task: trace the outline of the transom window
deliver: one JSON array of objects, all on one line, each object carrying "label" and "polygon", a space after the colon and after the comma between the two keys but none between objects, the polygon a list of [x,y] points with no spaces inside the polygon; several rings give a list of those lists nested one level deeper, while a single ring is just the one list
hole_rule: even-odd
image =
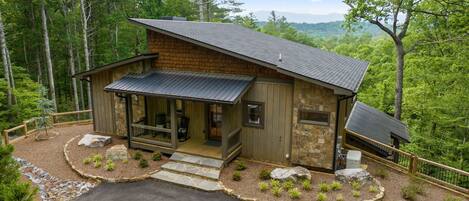
[{"label": "transom window", "polygon": [[299,113],[299,117],[298,119],[299,123],[308,124],[318,125],[322,125],[326,126],[329,125],[330,115],[330,113],[328,112],[317,111],[305,109],[300,109]]},{"label": "transom window", "polygon": [[244,126],[262,128],[264,127],[264,104],[260,102],[248,101],[244,101],[243,104],[243,122]]}]

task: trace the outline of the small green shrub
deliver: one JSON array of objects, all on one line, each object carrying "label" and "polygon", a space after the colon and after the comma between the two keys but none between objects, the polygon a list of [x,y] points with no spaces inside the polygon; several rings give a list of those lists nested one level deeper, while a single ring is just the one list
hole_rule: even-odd
[{"label": "small green shrub", "polygon": [[268,191],[269,185],[269,184],[265,182],[260,182],[258,185],[258,186],[260,190],[260,191],[265,192],[267,189]]},{"label": "small green shrub", "polygon": [[458,197],[454,197],[450,195],[446,195],[446,196],[443,201],[462,201],[462,199]]},{"label": "small green shrub", "polygon": [[330,191],[330,186],[326,183],[321,183],[320,182],[319,187],[320,192],[324,192],[325,193]]},{"label": "small green shrub", "polygon": [[101,161],[95,161],[94,164],[95,169],[96,168],[100,168],[102,165]]},{"label": "small green shrub", "polygon": [[282,188],[278,186],[273,186],[275,187],[272,187],[271,191],[274,196],[276,197],[280,197],[283,191],[283,190]]},{"label": "small green shrub", "polygon": [[113,171],[115,168],[115,163],[111,160],[107,160],[105,167],[106,170],[109,171]]},{"label": "small green shrub", "polygon": [[372,193],[377,193],[379,189],[377,188],[379,187],[371,185],[370,187],[369,185],[369,192]]},{"label": "small green shrub", "polygon": [[316,197],[316,201],[326,201],[327,199],[327,195],[324,193],[318,193]]},{"label": "small green shrub", "polygon": [[92,156],[92,161],[95,162],[101,162],[103,160],[103,156],[100,154],[96,154]]},{"label": "small green shrub", "polygon": [[128,159],[125,159],[121,161],[125,164],[128,164]]},{"label": "small green shrub", "polygon": [[149,165],[147,160],[142,158],[139,160],[139,167],[142,168],[147,168]]},{"label": "small green shrub", "polygon": [[139,151],[136,151],[133,156],[132,158],[135,160],[139,160],[143,158],[143,154]]},{"label": "small green shrub", "polygon": [[349,184],[351,184],[352,189],[357,191],[361,189],[361,183],[358,181],[353,181]]},{"label": "small green shrub", "polygon": [[354,190],[352,190],[352,196],[357,198],[361,196],[361,195],[360,191]]},{"label": "small green shrub", "polygon": [[330,185],[331,189],[335,191],[341,190],[343,186],[342,185],[341,183],[337,181],[333,181]]},{"label": "small green shrub", "polygon": [[382,178],[382,179],[386,179],[389,175],[388,171],[384,168],[379,168],[378,170],[377,168],[376,175],[376,176]]},{"label": "small green shrub", "polygon": [[91,163],[92,162],[92,158],[90,157],[86,157],[88,158],[83,159],[83,164],[87,165]]},{"label": "small green shrub", "polygon": [[236,170],[241,171],[245,170],[246,169],[247,169],[246,165],[244,161],[238,161],[240,160],[237,161]]},{"label": "small green shrub", "polygon": [[336,199],[336,201],[344,201],[345,200],[343,195],[341,194],[337,194]]},{"label": "small green shrub", "polygon": [[288,193],[290,198],[293,199],[299,199],[301,197],[301,193],[297,188],[293,188],[289,190]]},{"label": "small green shrub", "polygon": [[239,171],[235,171],[232,176],[232,180],[236,181],[240,181],[241,179],[241,175]]},{"label": "small green shrub", "polygon": [[275,179],[271,179],[270,182],[271,187],[280,187],[280,181]]},{"label": "small green shrub", "polygon": [[264,180],[269,180],[271,178],[270,175],[271,171],[266,169],[262,169],[260,173],[259,174],[259,179]]},{"label": "small green shrub", "polygon": [[401,194],[402,198],[403,198],[407,200],[413,201],[416,200],[417,194],[416,190],[410,185],[406,186],[401,188]]},{"label": "small green shrub", "polygon": [[310,191],[312,189],[312,185],[310,180],[303,180],[302,183],[302,188],[307,191]]},{"label": "small green shrub", "polygon": [[161,153],[159,152],[154,152],[152,156],[152,160],[155,161],[160,161],[161,159]]},{"label": "small green shrub", "polygon": [[288,191],[289,190],[295,187],[295,185],[293,181],[292,180],[288,180],[282,183],[284,184],[282,185],[284,189]]}]

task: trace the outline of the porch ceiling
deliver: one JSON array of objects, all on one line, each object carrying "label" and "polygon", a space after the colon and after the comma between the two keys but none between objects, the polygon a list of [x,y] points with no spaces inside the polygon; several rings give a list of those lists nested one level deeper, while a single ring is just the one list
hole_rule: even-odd
[{"label": "porch ceiling", "polygon": [[154,96],[210,102],[230,104],[235,104],[247,90],[256,77],[247,76],[218,74],[193,72],[177,71],[153,71],[148,73],[139,75],[131,74],[124,77],[106,86],[104,90],[109,92],[124,93],[150,96]]}]

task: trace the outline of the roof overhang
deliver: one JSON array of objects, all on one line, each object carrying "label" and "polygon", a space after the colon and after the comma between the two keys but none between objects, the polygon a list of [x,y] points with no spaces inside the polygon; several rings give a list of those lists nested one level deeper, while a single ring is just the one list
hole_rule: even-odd
[{"label": "roof overhang", "polygon": [[93,74],[103,71],[112,69],[118,67],[136,62],[137,62],[150,59],[155,59],[159,57],[158,53],[145,53],[128,58],[124,59],[108,64],[102,66],[96,67],[90,70],[74,74],[72,77],[83,79]]},{"label": "roof overhang", "polygon": [[189,100],[227,104],[235,104],[239,102],[241,98],[247,91],[254,81],[255,77],[234,75],[218,74],[193,72],[177,71],[166,71],[158,70],[144,74],[136,75],[132,74],[115,81],[104,88],[104,91],[125,94],[131,94]]}]

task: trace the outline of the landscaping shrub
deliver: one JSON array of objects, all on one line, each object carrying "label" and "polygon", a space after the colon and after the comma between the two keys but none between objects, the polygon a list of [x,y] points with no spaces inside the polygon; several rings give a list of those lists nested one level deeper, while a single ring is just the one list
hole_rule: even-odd
[{"label": "landscaping shrub", "polygon": [[377,186],[373,186],[373,185],[369,187],[369,192],[372,193],[377,193],[379,189],[378,188]]},{"label": "landscaping shrub", "polygon": [[122,160],[123,163],[126,164],[128,163],[128,159],[126,159]]},{"label": "landscaping shrub", "polygon": [[288,193],[290,198],[293,199],[299,199],[301,195],[301,193],[297,188],[293,188],[289,190]]},{"label": "landscaping shrub", "polygon": [[292,180],[288,180],[284,182],[283,183],[283,188],[288,191],[289,190],[295,187],[295,185],[293,181]]},{"label": "landscaping shrub", "polygon": [[352,196],[357,198],[361,196],[361,195],[360,191],[354,190],[352,192]]},{"label": "landscaping shrub", "polygon": [[139,151],[135,152],[132,158],[135,160],[139,160],[143,158],[143,154]]},{"label": "landscaping shrub", "polygon": [[275,179],[271,179],[270,182],[271,187],[280,187],[280,181]]},{"label": "landscaping shrub", "polygon": [[111,160],[107,160],[105,167],[106,170],[109,171],[113,171],[115,168],[115,163]]},{"label": "landscaping shrub", "polygon": [[382,179],[386,179],[389,175],[388,171],[384,168],[379,168],[378,170],[377,168],[376,175],[376,176],[382,178]]},{"label": "landscaping shrub", "polygon": [[139,167],[142,168],[147,168],[149,165],[147,160],[142,158],[141,158],[139,162]]},{"label": "landscaping shrub", "polygon": [[353,181],[350,183],[353,190],[357,190],[357,191],[361,189],[361,183],[358,181]]},{"label": "landscaping shrub", "polygon": [[416,188],[414,188],[410,185],[406,186],[401,188],[401,192],[402,198],[406,199],[407,200],[413,201],[416,200],[417,193],[415,189]]},{"label": "landscaping shrub", "polygon": [[100,154],[95,154],[94,156],[93,154],[92,161],[96,163],[97,162],[101,162],[103,160],[103,156]]},{"label": "landscaping shrub", "polygon": [[152,160],[155,161],[160,161],[161,159],[161,153],[159,152],[154,152],[152,156]]},{"label": "landscaping shrub", "polygon": [[302,186],[304,190],[309,191],[312,189],[312,185],[310,180],[303,180],[302,182]]},{"label": "landscaping shrub", "polygon": [[326,183],[321,183],[320,182],[319,187],[320,192],[325,192],[323,193],[328,192],[330,191],[330,186]]},{"label": "landscaping shrub", "polygon": [[325,193],[318,193],[316,197],[316,200],[319,201],[326,201],[327,199],[327,197]]},{"label": "landscaping shrub", "polygon": [[273,186],[275,187],[272,187],[271,191],[274,196],[276,197],[280,197],[283,191],[283,190],[282,188],[278,186]]},{"label": "landscaping shrub", "polygon": [[462,199],[457,197],[454,197],[450,195],[447,195],[444,199],[443,201],[462,201]]},{"label": "landscaping shrub", "polygon": [[235,171],[232,176],[232,180],[236,181],[240,181],[241,179],[241,175],[239,171]]},{"label": "landscaping shrub", "polygon": [[258,185],[259,189],[263,192],[266,192],[264,191],[268,190],[269,186],[269,184],[265,182],[260,182]]},{"label": "landscaping shrub", "polygon": [[95,161],[94,164],[95,169],[96,168],[100,168],[102,165],[101,161]]},{"label": "landscaping shrub", "polygon": [[337,194],[336,199],[336,201],[344,201],[345,200],[343,195],[341,194]]},{"label": "landscaping shrub", "polygon": [[241,171],[245,170],[246,169],[247,169],[245,162],[237,160],[239,161],[237,161],[236,170]]},{"label": "landscaping shrub", "polygon": [[87,165],[91,163],[92,162],[92,158],[88,157],[84,159],[83,160],[83,164]]},{"label": "landscaping shrub", "polygon": [[266,169],[262,169],[260,173],[259,174],[259,179],[264,180],[269,180],[271,178],[270,175],[271,171]]},{"label": "landscaping shrub", "polygon": [[333,181],[330,186],[332,190],[337,191],[342,189],[342,185],[341,183],[337,181]]}]

